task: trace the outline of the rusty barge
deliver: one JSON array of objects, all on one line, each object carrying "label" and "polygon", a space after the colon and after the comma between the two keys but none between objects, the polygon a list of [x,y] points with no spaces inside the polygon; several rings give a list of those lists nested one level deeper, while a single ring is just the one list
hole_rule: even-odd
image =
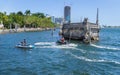
[{"label": "rusty barge", "polygon": [[77,23],[70,23],[70,6],[65,6],[64,11],[64,22],[62,26],[62,30],[61,33],[63,37],[64,35],[64,38],[69,39],[70,37],[70,39],[83,41],[89,43],[92,41],[98,41],[99,39],[99,31],[100,29],[98,21],[98,8],[97,10],[96,23],[92,23],[88,21],[88,18],[83,18],[85,19],[81,22]]}]

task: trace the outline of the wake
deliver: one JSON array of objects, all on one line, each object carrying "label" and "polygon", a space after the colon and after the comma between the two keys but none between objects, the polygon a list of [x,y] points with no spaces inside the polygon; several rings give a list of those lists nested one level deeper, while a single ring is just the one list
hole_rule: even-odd
[{"label": "wake", "polygon": [[93,44],[89,44],[92,46],[98,48],[104,49],[115,50],[120,50],[120,48],[111,47],[107,46],[101,46]]},{"label": "wake", "polygon": [[[88,51],[87,51],[83,49],[77,48],[78,45],[73,43],[71,43],[64,45],[57,45],[56,42],[38,42],[34,44],[35,46],[35,48],[50,48],[61,49],[61,48],[65,49],[76,50],[81,52],[82,53],[88,53]],[[89,53],[97,53],[95,52],[91,52],[89,51]]]},{"label": "wake", "polygon": [[38,46],[41,45],[51,45],[56,43],[54,42],[36,42],[38,43],[33,44],[37,46],[38,44]]},{"label": "wake", "polygon": [[94,59],[90,59],[82,56],[78,56],[71,53],[72,52],[67,52],[67,54],[69,54],[75,58],[78,59],[90,62],[97,62],[108,63],[112,63],[119,64],[120,66],[120,62],[111,60],[107,60],[101,59],[102,60]]},{"label": "wake", "polygon": [[61,45],[57,45],[56,42],[38,42],[34,44],[36,47],[37,48],[72,48],[72,49],[78,46],[76,45],[78,44],[69,43],[71,44]]}]

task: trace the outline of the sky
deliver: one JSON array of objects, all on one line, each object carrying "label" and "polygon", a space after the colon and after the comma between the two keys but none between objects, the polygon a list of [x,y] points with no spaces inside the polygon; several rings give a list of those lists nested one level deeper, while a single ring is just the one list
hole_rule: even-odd
[{"label": "sky", "polygon": [[64,15],[64,6],[68,5],[71,6],[71,21],[74,22],[79,22],[85,18],[86,17],[88,18],[90,22],[96,22],[96,18],[97,8],[99,8],[99,24],[102,25],[103,25],[120,26],[120,0],[0,0],[0,12],[7,12],[7,14],[11,13],[12,12],[16,12],[20,11],[25,12],[26,10],[30,10],[31,12],[32,13],[39,12],[51,15],[52,16],[59,17],[63,17]]}]

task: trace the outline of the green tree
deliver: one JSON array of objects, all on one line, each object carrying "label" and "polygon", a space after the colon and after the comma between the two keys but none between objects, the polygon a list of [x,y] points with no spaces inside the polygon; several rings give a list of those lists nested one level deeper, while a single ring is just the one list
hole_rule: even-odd
[{"label": "green tree", "polygon": [[18,15],[24,16],[23,15],[22,11],[18,11],[17,14]]},{"label": "green tree", "polygon": [[38,13],[40,12],[36,13],[33,13],[32,16],[35,16],[41,18],[45,18],[45,17],[44,13]]},{"label": "green tree", "polygon": [[16,24],[17,25],[20,27],[24,27],[25,24],[27,28],[28,27],[44,27],[42,28],[50,27],[54,27],[54,25],[51,21],[51,18],[49,18],[45,17],[44,13],[38,13],[40,12],[34,13],[31,15],[29,14],[31,13],[30,10],[26,10],[25,12],[25,16],[21,11],[18,11],[16,14],[15,12],[11,13],[8,15],[6,15],[6,12],[2,13],[1,11],[0,14],[0,21],[2,21],[6,28],[9,28],[11,23],[13,29],[14,28]]},{"label": "green tree", "polygon": [[30,16],[31,13],[30,10],[26,10],[25,13],[25,15]]},{"label": "green tree", "polygon": [[1,11],[0,13],[0,22],[3,21],[3,15],[4,15]]}]

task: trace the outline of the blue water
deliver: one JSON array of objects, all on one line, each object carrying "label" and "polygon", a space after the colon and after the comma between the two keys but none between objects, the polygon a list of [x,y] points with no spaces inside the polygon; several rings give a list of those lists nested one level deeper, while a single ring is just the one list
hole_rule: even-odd
[{"label": "blue water", "polygon": [[[87,45],[80,42],[74,41],[69,41],[71,42],[67,45],[56,45],[56,43],[55,43],[59,38],[58,34],[59,30],[59,29],[55,31],[53,35],[51,35],[51,31],[31,32],[12,33],[10,34],[1,34],[0,37],[0,75],[119,75],[120,73],[120,29],[106,28],[100,30],[100,41],[90,44],[92,45]],[[17,44],[24,39],[27,39],[27,42],[36,46],[35,47],[34,49],[20,49],[15,47],[16,43]]]}]

